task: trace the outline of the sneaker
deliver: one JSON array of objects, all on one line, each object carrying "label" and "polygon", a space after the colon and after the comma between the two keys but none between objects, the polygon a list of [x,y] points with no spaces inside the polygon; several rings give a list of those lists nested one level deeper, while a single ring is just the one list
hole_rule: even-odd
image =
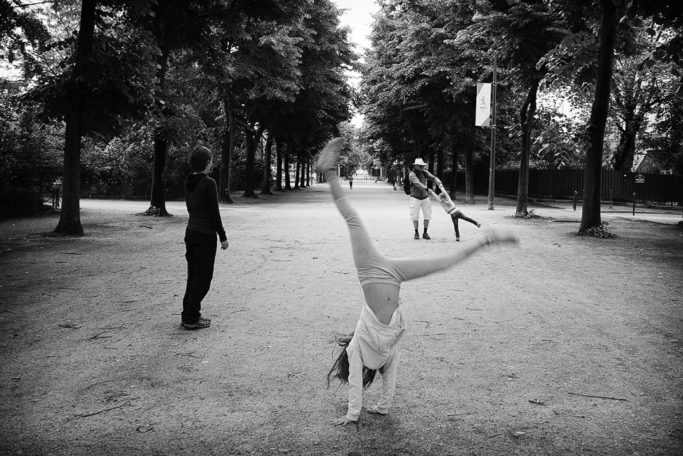
[{"label": "sneaker", "polygon": [[476,226],[479,228],[480,226],[481,228],[481,223],[477,222]]},{"label": "sneaker", "polygon": [[427,232],[424,232],[422,236],[423,239],[429,240],[431,239],[429,235],[428,236]]},{"label": "sneaker", "polygon": [[414,239],[419,240],[420,238],[419,234],[416,232],[415,231],[414,238]]},{"label": "sneaker", "polygon": [[211,320],[207,318],[202,318],[200,317],[197,321],[192,323],[182,322],[180,325],[186,329],[194,330],[192,329],[201,329],[210,327]]},{"label": "sneaker", "polygon": [[456,242],[459,242],[460,240],[460,238],[458,237],[456,237]]},{"label": "sneaker", "polygon": [[316,165],[316,171],[321,174],[331,169],[335,169],[336,167],[340,151],[344,142],[343,138],[334,138],[328,142],[321,152]]}]

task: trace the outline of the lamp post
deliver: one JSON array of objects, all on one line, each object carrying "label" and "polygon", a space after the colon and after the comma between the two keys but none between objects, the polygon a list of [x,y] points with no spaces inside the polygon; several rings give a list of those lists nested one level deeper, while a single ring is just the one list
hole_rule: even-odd
[{"label": "lamp post", "polygon": [[493,61],[491,97],[491,137],[489,180],[488,197],[488,210],[494,210],[495,175],[495,159],[496,137],[496,88],[497,76],[496,72],[497,62],[497,57],[494,52]]}]

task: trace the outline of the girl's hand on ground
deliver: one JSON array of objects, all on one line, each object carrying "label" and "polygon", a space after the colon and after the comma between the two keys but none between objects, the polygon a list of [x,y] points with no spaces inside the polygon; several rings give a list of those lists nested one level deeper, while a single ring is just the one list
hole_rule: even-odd
[{"label": "girl's hand on ground", "polygon": [[228,249],[229,245],[229,241],[227,240],[223,241],[221,241],[221,249],[224,250]]},{"label": "girl's hand on ground", "polygon": [[357,421],[350,420],[345,416],[340,418],[339,418],[332,421],[333,424],[336,425],[341,425],[343,426],[349,423],[354,423]]}]

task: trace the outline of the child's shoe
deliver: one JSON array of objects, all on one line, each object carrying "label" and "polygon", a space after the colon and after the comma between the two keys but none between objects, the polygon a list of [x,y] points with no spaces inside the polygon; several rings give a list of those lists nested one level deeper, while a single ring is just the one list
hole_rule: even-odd
[{"label": "child's shoe", "polygon": [[207,318],[204,318],[200,317],[196,322],[190,323],[185,322],[181,322],[181,326],[185,328],[186,329],[201,329],[210,327],[211,320]]}]

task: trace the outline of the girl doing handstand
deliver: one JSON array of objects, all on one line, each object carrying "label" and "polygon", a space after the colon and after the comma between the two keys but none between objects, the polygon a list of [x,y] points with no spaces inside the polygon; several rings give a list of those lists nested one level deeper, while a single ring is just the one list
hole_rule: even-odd
[{"label": "girl doing handstand", "polygon": [[400,283],[446,269],[462,261],[483,247],[493,243],[517,243],[517,238],[513,234],[500,230],[490,230],[476,242],[466,244],[461,248],[446,255],[418,258],[388,258],[376,250],[361,220],[344,195],[335,171],[343,139],[335,138],[329,142],[323,150],[316,166],[318,173],[323,174],[329,185],[335,205],[347,223],[350,234],[353,257],[366,302],[364,306],[352,337],[338,341],[344,348],[328,374],[328,386],[331,379],[336,377],[349,385],[347,414],[333,422],[342,425],[357,421],[361,412],[363,388],[369,386],[378,370],[382,376],[382,391],[379,402],[366,410],[371,413],[387,414],[394,395],[398,360],[395,348],[407,327],[399,306]]}]

